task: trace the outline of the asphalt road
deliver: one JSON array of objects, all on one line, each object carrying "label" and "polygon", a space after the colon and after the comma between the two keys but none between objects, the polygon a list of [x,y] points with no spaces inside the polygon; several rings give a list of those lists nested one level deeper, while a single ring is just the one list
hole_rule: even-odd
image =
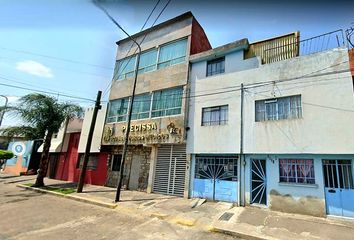
[{"label": "asphalt road", "polygon": [[[171,240],[178,239],[209,240],[207,239],[230,240],[235,238],[223,234],[211,233],[195,227],[188,227],[170,223],[164,221],[156,218],[152,218],[135,215],[131,215],[114,210],[94,206],[87,204],[21,189],[16,187],[16,183],[8,183],[11,179],[0,179],[0,240],[21,239],[85,239],[89,240],[94,239],[125,239],[123,240],[152,239],[156,240],[163,239],[167,239]],[[13,182],[17,179],[13,177]]]}]

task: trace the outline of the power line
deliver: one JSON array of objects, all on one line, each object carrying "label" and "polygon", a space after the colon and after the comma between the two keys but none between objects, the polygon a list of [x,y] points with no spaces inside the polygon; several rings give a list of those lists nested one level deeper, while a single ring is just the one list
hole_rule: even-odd
[{"label": "power line", "polygon": [[[150,28],[153,27],[160,17],[167,7],[171,1],[172,0],[168,0],[167,2],[158,15],[151,26],[150,27]],[[116,73],[115,71],[113,75],[112,82],[111,80],[105,89],[103,93],[103,97],[104,96],[108,93],[108,89],[110,89],[112,85],[115,78]],[[133,42],[130,48],[124,58],[125,58],[129,55],[130,51],[132,48],[134,44]],[[143,37],[139,44],[142,44],[145,39],[147,35],[147,32]],[[128,64],[130,63],[131,59],[128,60],[128,61],[121,71],[124,71]],[[155,9],[157,5],[160,1],[158,1],[155,5],[155,6],[152,11],[153,12]],[[134,53],[131,55],[133,55],[136,53],[137,49],[135,49]],[[145,22],[143,26],[146,25]],[[149,16],[152,14],[153,13],[151,13]],[[144,28],[142,28],[140,31],[143,29]]]},{"label": "power line", "polygon": [[[58,92],[53,92],[40,90],[32,88],[28,88],[15,85],[9,84],[0,83],[1,86],[4,86],[14,88],[25,90],[33,91],[35,92],[42,93],[59,96],[70,98],[84,100],[92,102],[94,102],[94,100],[86,98],[74,96],[66,94],[65,94]],[[4,78],[2,77],[0,77],[0,78]]]},{"label": "power line", "polygon": [[33,55],[46,58],[52,59],[60,61],[68,62],[77,64],[86,65],[94,67],[107,69],[112,70],[113,68],[89,63],[79,61],[75,60],[71,60],[69,59],[52,56],[43,54],[36,53],[28,51],[12,49],[10,48],[0,47],[0,49],[2,49],[8,51],[17,52],[30,55]]}]

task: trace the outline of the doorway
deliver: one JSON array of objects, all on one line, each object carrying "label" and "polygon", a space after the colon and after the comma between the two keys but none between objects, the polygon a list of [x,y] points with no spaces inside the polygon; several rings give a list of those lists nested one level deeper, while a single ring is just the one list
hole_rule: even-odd
[{"label": "doorway", "polygon": [[353,172],[352,160],[323,160],[323,170],[324,176],[325,190],[326,208],[327,214],[332,215],[354,218],[354,192],[353,177],[352,170]]},{"label": "doorway", "polygon": [[267,201],[266,174],[266,160],[262,159],[252,159],[251,162],[251,204],[260,204],[267,205]]}]

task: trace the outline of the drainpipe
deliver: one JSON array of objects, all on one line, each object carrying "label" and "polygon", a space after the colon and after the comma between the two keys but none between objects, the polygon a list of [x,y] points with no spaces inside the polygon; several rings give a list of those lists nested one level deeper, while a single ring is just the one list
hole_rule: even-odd
[{"label": "drainpipe", "polygon": [[[240,107],[240,152],[238,170],[238,177],[239,181],[238,188],[238,205],[241,206],[245,206],[244,197],[244,188],[242,194],[241,193],[242,190],[241,185],[244,185],[244,179],[245,181],[244,174],[246,172],[241,170],[243,169],[244,171],[245,167],[244,157],[243,150],[243,132],[244,128],[243,124],[244,104],[244,86],[242,82],[241,85],[241,89],[240,87],[241,92]],[[243,172],[242,176],[241,177],[241,172]],[[242,201],[241,199],[242,196]]]}]

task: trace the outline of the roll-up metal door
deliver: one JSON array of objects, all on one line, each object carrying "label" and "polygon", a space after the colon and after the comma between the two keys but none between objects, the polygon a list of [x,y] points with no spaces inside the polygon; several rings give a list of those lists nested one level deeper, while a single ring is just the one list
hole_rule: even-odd
[{"label": "roll-up metal door", "polygon": [[155,177],[153,187],[153,192],[165,194],[170,195],[183,196],[184,192],[185,179],[186,165],[186,145],[164,145],[158,148],[156,165],[155,170]]}]

